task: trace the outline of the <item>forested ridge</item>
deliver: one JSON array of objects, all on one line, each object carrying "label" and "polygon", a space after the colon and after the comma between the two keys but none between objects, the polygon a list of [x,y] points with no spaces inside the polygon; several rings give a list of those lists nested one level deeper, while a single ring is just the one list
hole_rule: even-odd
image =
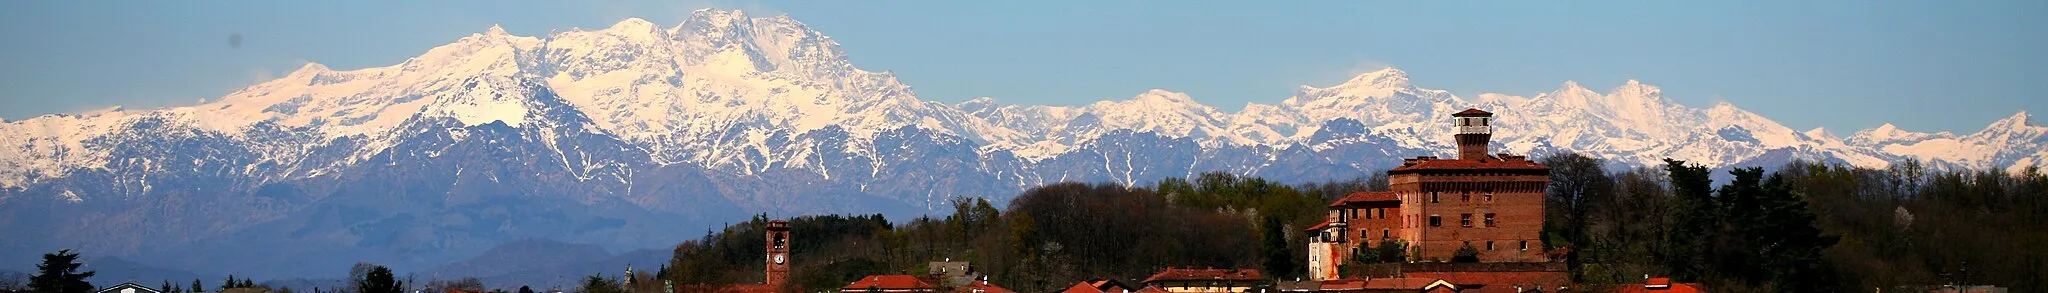
[{"label": "forested ridge", "polygon": [[[1891,290],[1896,287],[1960,283],[2005,285],[2019,292],[2040,291],[2048,272],[2048,216],[2048,177],[2033,169],[2015,175],[1996,170],[1939,172],[1925,170],[1916,162],[1901,162],[1888,169],[1867,169],[1807,162],[1792,163],[1775,169],[1739,168],[1725,171],[1728,179],[1717,185],[1710,169],[1673,160],[1659,166],[1610,171],[1600,159],[1565,153],[1539,159],[1553,168],[1545,231],[1546,249],[1567,248],[1566,260],[1582,289],[1640,282],[1643,276],[1671,276],[1682,282],[1700,282],[1719,292],[1807,292]],[[1185,179],[1167,179],[1144,187],[1112,184],[1059,183],[1028,189],[1001,208],[983,199],[956,199],[952,215],[892,221],[879,215],[817,215],[792,218],[793,282],[813,290],[835,288],[869,274],[922,274],[927,261],[969,261],[996,284],[1026,293],[1054,289],[1090,278],[1112,278],[1132,283],[1166,267],[1260,268],[1271,277],[1290,280],[1305,274],[1306,238],[1301,229],[1321,221],[1325,204],[1351,192],[1386,189],[1385,175],[1376,173],[1350,181],[1289,185],[1223,173],[1207,173]],[[759,217],[678,245],[672,262],[657,275],[680,284],[759,283],[762,278],[763,230],[767,217]]]}]

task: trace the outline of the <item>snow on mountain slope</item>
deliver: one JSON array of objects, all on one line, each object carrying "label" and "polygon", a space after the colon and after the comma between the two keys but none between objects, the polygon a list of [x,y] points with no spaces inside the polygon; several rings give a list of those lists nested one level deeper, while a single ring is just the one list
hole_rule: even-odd
[{"label": "snow on mountain slope", "polygon": [[1922,133],[1903,130],[1889,124],[1856,133],[1846,140],[1851,145],[1875,150],[1881,154],[1903,159],[1907,158],[1920,160],[1936,166],[1955,168],[1976,169],[1998,168],[2017,173],[2030,167],[2048,167],[2048,141],[2048,128],[2038,124],[2028,112],[2021,111],[2011,116],[1994,122],[1978,132],[1961,136],[1946,132],[1936,133]]}]

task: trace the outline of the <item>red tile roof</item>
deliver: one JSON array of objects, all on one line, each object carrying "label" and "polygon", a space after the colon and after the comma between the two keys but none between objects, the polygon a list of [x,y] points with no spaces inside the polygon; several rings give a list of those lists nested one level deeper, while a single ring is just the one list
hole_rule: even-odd
[{"label": "red tile roof", "polygon": [[1441,279],[1460,286],[1471,286],[1487,288],[1513,288],[1517,286],[1525,288],[1543,288],[1546,292],[1561,287],[1570,287],[1569,272],[1558,272],[1413,272],[1405,273],[1404,277],[1418,278]]},{"label": "red tile roof", "polygon": [[1492,113],[1474,108],[1467,108],[1469,109],[1459,112],[1455,113],[1451,116],[1458,117],[1481,116],[1490,116],[1494,113]]},{"label": "red tile roof", "polygon": [[1344,197],[1336,201],[1332,202],[1329,206],[1334,207],[1341,206],[1353,203],[1376,202],[1398,202],[1399,198],[1395,193],[1388,191],[1370,191],[1368,192],[1357,192],[1351,193]]},{"label": "red tile roof", "polygon": [[1332,223],[1327,220],[1311,226],[1305,229],[1307,231],[1315,231],[1323,229],[1328,227]]},{"label": "red tile roof", "polygon": [[1208,269],[1174,268],[1171,267],[1146,279],[1142,283],[1150,284],[1159,281],[1264,281],[1263,275],[1257,269]]},{"label": "red tile roof", "polygon": [[1689,293],[1704,292],[1703,288],[1697,283],[1673,283],[1667,278],[1650,278],[1643,286],[1626,286],[1617,288],[1616,292],[1623,293],[1651,292],[1662,293]]},{"label": "red tile roof", "polygon": [[966,285],[958,288],[957,292],[969,292],[967,293],[977,292],[974,290],[982,290],[979,292],[988,293],[1016,293],[1014,291],[991,284],[990,284],[985,280],[976,280]]},{"label": "red tile roof", "polygon": [[1170,293],[1170,291],[1165,290],[1159,287],[1146,287],[1148,288],[1141,289],[1134,292],[1135,293]]},{"label": "red tile roof", "polygon": [[841,288],[844,290],[865,289],[874,288],[885,290],[896,289],[934,289],[935,287],[910,275],[871,275]]},{"label": "red tile roof", "polygon": [[1490,158],[1481,160],[1430,159],[1414,160],[1413,164],[1405,164],[1389,171],[1390,173],[1417,170],[1549,170],[1547,166],[1526,160],[1503,160]]},{"label": "red tile roof", "polygon": [[1096,288],[1087,282],[1079,282],[1072,286],[1071,286],[1064,290],[1058,292],[1065,293],[1104,293],[1101,289]]}]

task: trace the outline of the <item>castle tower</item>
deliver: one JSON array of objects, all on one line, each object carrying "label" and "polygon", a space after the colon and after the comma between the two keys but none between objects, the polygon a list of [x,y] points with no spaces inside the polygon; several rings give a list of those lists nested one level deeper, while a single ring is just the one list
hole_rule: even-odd
[{"label": "castle tower", "polygon": [[772,220],[767,223],[765,234],[766,238],[766,250],[767,256],[765,285],[780,290],[786,288],[787,277],[790,270],[789,254],[790,250],[790,229],[786,220]]},{"label": "castle tower", "polygon": [[1492,113],[1476,109],[1468,109],[1452,115],[1454,124],[1457,131],[1455,137],[1458,148],[1458,160],[1483,160],[1488,158],[1488,145],[1490,141]]}]

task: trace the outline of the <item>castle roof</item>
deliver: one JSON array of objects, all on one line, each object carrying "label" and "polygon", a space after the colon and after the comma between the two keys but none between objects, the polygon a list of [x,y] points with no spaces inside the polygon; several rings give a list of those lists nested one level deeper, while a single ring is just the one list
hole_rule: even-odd
[{"label": "castle roof", "polygon": [[1335,207],[1347,205],[1355,203],[1376,202],[1399,202],[1398,196],[1394,193],[1389,191],[1367,191],[1365,192],[1353,192],[1338,200],[1331,203],[1329,207]]},{"label": "castle roof", "polygon": [[1491,156],[1485,159],[1472,160],[1440,159],[1433,157],[1420,157],[1404,160],[1404,165],[1387,171],[1391,174],[1425,170],[1549,170],[1547,166],[1528,160],[1524,157],[1509,155]]}]

